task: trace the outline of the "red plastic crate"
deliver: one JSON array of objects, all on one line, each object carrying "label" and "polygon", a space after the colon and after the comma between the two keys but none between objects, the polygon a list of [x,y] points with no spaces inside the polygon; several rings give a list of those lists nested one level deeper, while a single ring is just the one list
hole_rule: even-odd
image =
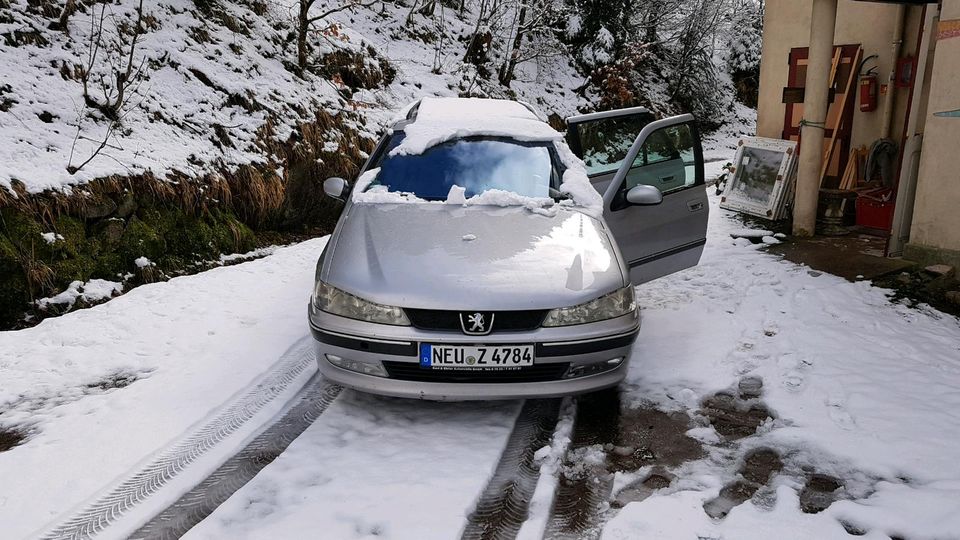
[{"label": "red plastic crate", "polygon": [[879,188],[871,191],[861,192],[856,200],[856,222],[858,226],[889,231],[892,226],[893,214],[895,202],[892,188]]}]

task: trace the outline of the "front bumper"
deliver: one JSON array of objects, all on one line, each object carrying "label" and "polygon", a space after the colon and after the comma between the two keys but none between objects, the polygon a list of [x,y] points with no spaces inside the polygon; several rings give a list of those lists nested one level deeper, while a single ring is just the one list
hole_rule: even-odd
[{"label": "front bumper", "polygon": [[[623,381],[640,324],[639,312],[614,319],[582,325],[554,328],[541,328],[533,331],[496,333],[485,336],[468,336],[458,332],[427,331],[415,328],[383,325],[349,319],[316,310],[311,305],[308,309],[312,334],[315,338],[318,367],[328,380],[358,390],[383,395],[433,400],[483,400],[552,397],[584,393],[614,386]],[[337,367],[327,360],[327,355],[368,363],[402,363],[407,373],[419,365],[419,346],[421,342],[434,344],[459,345],[535,344],[535,364],[540,367],[569,365],[566,369],[559,367],[560,371],[567,374],[595,370],[593,374],[533,382],[512,382],[502,379],[498,382],[435,382],[369,375]],[[623,359],[615,365],[607,361]]]}]

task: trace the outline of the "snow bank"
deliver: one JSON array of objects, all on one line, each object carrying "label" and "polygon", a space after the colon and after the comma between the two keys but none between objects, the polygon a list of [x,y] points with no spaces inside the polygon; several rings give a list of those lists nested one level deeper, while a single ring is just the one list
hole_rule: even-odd
[{"label": "snow bank", "polygon": [[309,335],[304,311],[313,284],[315,263],[326,242],[325,237],[281,249],[262,259],[139,287],[104,304],[43,321],[34,328],[0,333],[0,425],[27,426],[30,434],[26,443],[0,454],[0,521],[5,539],[25,537],[76,506],[215,413],[219,407],[270,369],[293,344]]}]

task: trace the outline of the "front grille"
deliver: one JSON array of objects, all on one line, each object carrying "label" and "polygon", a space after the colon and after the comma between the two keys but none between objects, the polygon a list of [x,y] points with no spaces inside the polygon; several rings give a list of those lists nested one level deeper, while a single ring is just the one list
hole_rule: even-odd
[{"label": "front grille", "polygon": [[[408,309],[404,310],[412,325],[418,329],[444,331],[462,331],[460,320],[460,311],[433,310],[421,309]],[[492,329],[493,333],[504,331],[527,331],[539,328],[547,314],[547,310],[518,310],[516,311],[501,311],[493,312],[494,316]]]},{"label": "front grille", "polygon": [[500,371],[492,370],[469,370],[465,369],[451,370],[443,370],[428,368],[421,368],[419,363],[409,362],[383,361],[382,364],[392,379],[422,382],[486,383],[504,383],[541,382],[561,379],[569,367],[569,363],[545,363],[522,367],[517,369]]}]

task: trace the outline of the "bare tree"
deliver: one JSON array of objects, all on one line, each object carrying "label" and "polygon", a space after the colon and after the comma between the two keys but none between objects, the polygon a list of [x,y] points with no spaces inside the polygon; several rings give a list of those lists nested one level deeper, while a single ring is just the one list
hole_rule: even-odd
[{"label": "bare tree", "polygon": [[317,0],[299,0],[299,7],[297,21],[297,66],[302,73],[308,66],[308,36],[314,24],[323,19],[336,13],[353,10],[359,8],[371,7],[381,0],[346,0],[342,3],[330,5],[324,5],[325,9],[317,14],[310,14]]},{"label": "bare tree", "polygon": [[[105,22],[109,6],[103,5],[98,14],[96,9],[91,9],[91,23],[86,62],[76,69],[82,84],[84,107],[79,114],[77,129],[66,168],[70,174],[75,174],[95,158],[109,143],[129,108],[128,102],[136,93],[145,75],[146,57],[137,58],[137,51],[140,40],[146,29],[142,0],[134,11],[136,17],[132,26],[112,18],[115,32],[111,35],[105,32]],[[106,131],[95,150],[77,166],[73,164],[77,142],[83,138],[81,131],[82,118],[86,115],[86,108],[98,110],[108,122]]]},{"label": "bare tree", "polygon": [[559,24],[566,12],[562,4],[547,0],[529,4],[526,0],[518,0],[514,7],[514,18],[508,38],[503,61],[498,71],[498,78],[501,84],[508,87],[514,78],[516,66],[521,63],[541,57],[560,53],[562,49],[556,34],[559,30]]}]

